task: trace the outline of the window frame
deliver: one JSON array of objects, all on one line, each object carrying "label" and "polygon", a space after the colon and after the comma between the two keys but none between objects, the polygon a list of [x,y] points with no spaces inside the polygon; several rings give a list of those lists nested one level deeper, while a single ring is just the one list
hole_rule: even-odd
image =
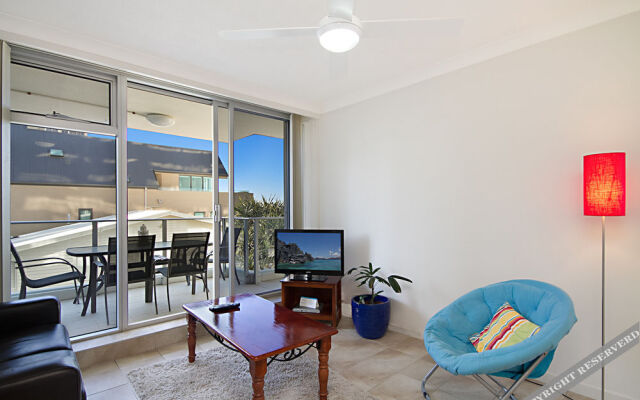
[{"label": "window frame", "polygon": [[[191,175],[191,191],[196,192],[202,192],[203,190],[203,176],[195,175]],[[199,181],[199,185],[197,185],[198,180]]]},{"label": "window frame", "polygon": [[93,208],[78,208],[78,220],[87,220],[84,218],[82,218],[82,212],[84,211],[88,211],[90,216],[88,220],[92,220],[93,218]]},{"label": "window frame", "polygon": [[[178,191],[204,192],[213,192],[212,179],[210,176],[196,175],[190,175],[178,174]],[[183,178],[189,178],[189,188],[183,188],[180,181]],[[194,186],[194,178],[200,179],[200,185]],[[208,188],[205,187],[208,185]],[[208,182],[208,184],[205,183]]]},{"label": "window frame", "polygon": [[[191,176],[187,175],[179,175],[178,178],[178,191],[191,191]],[[183,188],[182,182],[181,182],[183,178],[187,178],[189,182],[189,184],[188,188],[184,187]]]},{"label": "window frame", "polygon": [[[208,176],[204,176],[202,182],[202,191],[205,192],[213,192],[212,177]],[[218,160],[214,160],[215,163]]]},{"label": "window frame", "polygon": [[14,111],[10,111],[12,123],[81,131],[91,133],[107,134],[113,136],[118,135],[117,85],[117,75],[104,71],[99,68],[88,68],[85,64],[59,56],[31,50],[18,46],[11,46],[11,63],[90,80],[109,84],[109,125],[97,122],[85,122],[52,118],[40,115]]},{"label": "window frame", "polygon": [[[248,112],[289,122],[293,114],[219,95],[208,89],[201,89],[190,85],[171,82],[130,71],[81,60],[0,40],[2,47],[2,95],[0,99],[3,105],[2,128],[2,193],[7,194],[2,196],[2,232],[0,253],[3,260],[10,260],[9,246],[10,210],[10,181],[9,177],[10,149],[10,135],[4,133],[10,123],[54,128],[113,136],[116,140],[116,229],[118,240],[117,263],[119,267],[117,290],[117,327],[73,337],[72,343],[180,318],[184,315],[179,313],[139,322],[130,322],[128,316],[128,286],[126,280],[128,221],[127,140],[127,87],[149,90],[158,93],[166,92],[175,97],[184,96],[190,99],[213,105],[214,114],[219,108],[229,109],[230,170],[228,179],[232,188],[233,176],[233,110]],[[10,99],[10,79],[8,70],[13,62],[47,70],[110,83],[109,95],[110,125],[88,122],[72,121],[9,111]],[[285,208],[285,225],[289,225],[292,216],[287,202],[291,202],[289,185],[290,169],[289,152],[285,151]],[[1,283],[3,300],[9,300],[11,280],[7,278],[9,270],[3,267]],[[290,123],[285,133],[285,148],[292,134]],[[229,206],[233,207],[234,195],[229,192]],[[211,166],[217,169],[217,163]]]}]

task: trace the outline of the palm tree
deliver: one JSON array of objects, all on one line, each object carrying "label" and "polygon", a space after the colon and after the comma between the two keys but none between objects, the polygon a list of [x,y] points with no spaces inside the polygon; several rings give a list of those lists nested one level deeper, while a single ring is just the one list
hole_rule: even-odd
[{"label": "palm tree", "polygon": [[[273,234],[275,229],[284,228],[284,202],[272,195],[268,199],[261,195],[261,200],[256,201],[253,196],[240,198],[235,205],[235,216],[247,218],[264,217],[279,217],[283,219],[272,219],[254,220],[256,224],[252,223],[247,223],[247,258],[249,269],[254,270],[255,263],[254,258],[254,232],[257,227],[258,231],[258,253],[260,269],[264,269],[268,266],[273,267],[274,260],[273,247]],[[240,235],[238,242],[238,260],[244,263],[244,241],[245,235]]]}]

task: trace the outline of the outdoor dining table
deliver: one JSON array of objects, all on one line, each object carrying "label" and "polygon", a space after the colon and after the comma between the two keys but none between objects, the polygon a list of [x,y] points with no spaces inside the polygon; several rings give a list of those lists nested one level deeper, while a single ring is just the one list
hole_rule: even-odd
[{"label": "outdoor dining table", "polygon": [[[96,299],[98,271],[97,265],[93,261],[94,257],[107,256],[109,252],[107,244],[97,246],[84,246],[67,248],[66,252],[69,256],[82,257],[83,261],[83,275],[87,273],[87,259],[89,259],[89,276],[88,291],[85,297],[83,308],[81,316],[85,316],[90,302],[91,304],[91,313],[96,313]],[[163,242],[155,242],[154,251],[171,250],[171,241],[165,241]],[[145,302],[149,303],[153,301],[152,285],[147,281],[145,284]]]}]

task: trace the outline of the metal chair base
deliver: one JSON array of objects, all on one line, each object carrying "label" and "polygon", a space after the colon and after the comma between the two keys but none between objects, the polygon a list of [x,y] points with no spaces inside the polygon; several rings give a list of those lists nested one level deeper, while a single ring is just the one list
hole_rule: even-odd
[{"label": "metal chair base", "polygon": [[[513,400],[518,400],[514,395],[515,390],[523,383],[545,357],[548,353],[543,353],[535,359],[529,368],[508,388],[501,384],[498,380],[491,376],[487,375],[490,381],[499,387],[494,386],[483,377],[477,374],[471,375],[499,400],[504,400],[508,399]],[[426,389],[426,383],[440,366],[437,363],[424,377],[421,383],[422,394],[426,400],[432,400]]]},{"label": "metal chair base", "polygon": [[421,387],[422,393],[425,399],[427,400],[431,400],[430,396],[426,390],[426,383],[428,379],[432,376],[439,367],[439,365],[437,364],[426,374],[421,383]]}]

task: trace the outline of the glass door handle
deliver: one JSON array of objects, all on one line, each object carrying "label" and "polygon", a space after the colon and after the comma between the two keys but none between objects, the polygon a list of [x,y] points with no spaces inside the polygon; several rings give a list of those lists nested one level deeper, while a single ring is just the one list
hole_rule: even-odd
[{"label": "glass door handle", "polygon": [[221,208],[220,204],[215,204],[214,207],[214,223],[222,222],[221,221]]}]

